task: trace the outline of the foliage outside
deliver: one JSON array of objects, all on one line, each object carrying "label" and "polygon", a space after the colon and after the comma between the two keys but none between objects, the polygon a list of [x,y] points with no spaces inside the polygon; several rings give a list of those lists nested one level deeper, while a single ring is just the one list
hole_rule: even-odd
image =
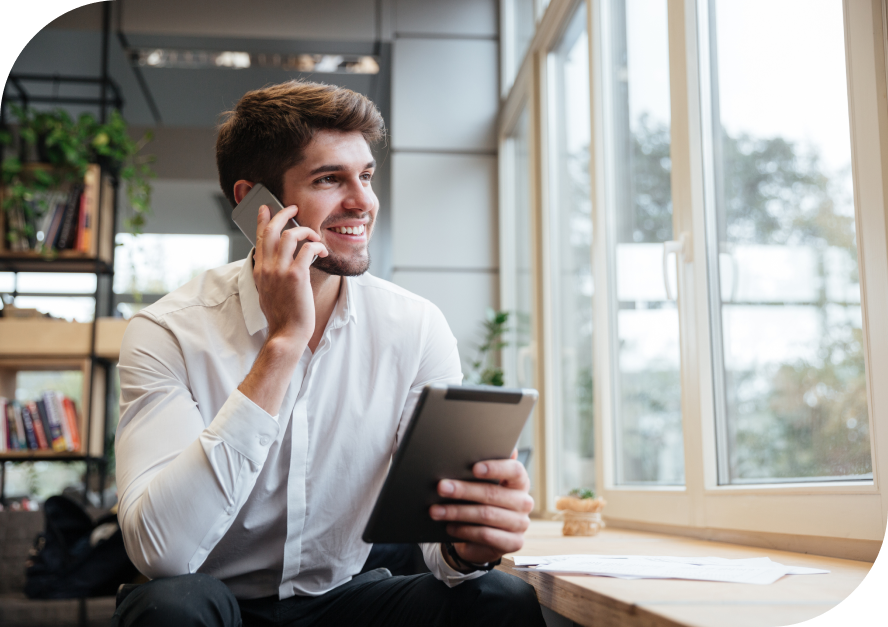
[{"label": "foliage outside", "polygon": [[[743,133],[733,137],[724,131],[720,137],[722,184],[719,206],[720,250],[729,252],[736,246],[805,246],[817,255],[820,289],[818,301],[803,305],[815,309],[820,320],[820,338],[813,357],[793,359],[784,363],[761,363],[745,369],[726,371],[727,433],[720,434],[729,444],[730,480],[865,475],[872,472],[868,420],[862,332],[859,324],[859,302],[841,302],[827,296],[827,274],[840,275],[843,286],[859,284],[855,229],[850,191],[841,185],[848,173],[828,173],[817,151],[780,137],[758,138]],[[653,124],[643,115],[633,127],[630,155],[633,178],[631,228],[621,234],[632,242],[661,242],[671,231],[672,217],[668,126]],[[670,408],[680,409],[680,384],[677,371],[651,369],[624,382],[624,407],[635,416],[624,423],[624,447],[641,466],[641,480],[650,480],[658,450],[662,450],[668,428],[680,430],[680,413],[675,425],[645,425],[643,418]],[[783,306],[724,302],[721,315],[738,308]],[[836,250],[849,262],[839,268],[834,264]]]}]

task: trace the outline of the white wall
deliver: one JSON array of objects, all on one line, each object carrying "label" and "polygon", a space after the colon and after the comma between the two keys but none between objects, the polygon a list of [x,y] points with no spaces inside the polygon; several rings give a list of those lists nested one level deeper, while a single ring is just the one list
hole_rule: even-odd
[{"label": "white wall", "polygon": [[422,0],[393,0],[388,6],[387,23],[393,43],[392,90],[392,281],[429,299],[441,308],[458,340],[464,365],[473,358],[481,336],[481,323],[486,307],[498,307],[496,142],[495,135],[498,98],[498,17],[496,0],[452,0],[448,2],[429,2]]}]

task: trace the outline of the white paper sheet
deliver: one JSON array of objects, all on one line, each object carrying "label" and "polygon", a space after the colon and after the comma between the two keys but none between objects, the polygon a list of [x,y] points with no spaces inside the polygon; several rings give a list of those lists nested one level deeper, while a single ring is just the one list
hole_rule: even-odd
[{"label": "white paper sheet", "polygon": [[830,571],[805,567],[788,566],[774,562],[767,557],[736,559],[712,557],[638,556],[630,555],[560,555],[556,556],[514,556],[515,566],[521,570],[531,570],[564,574],[583,574],[631,579],[647,578],[699,580],[767,585],[788,574],[824,574]]}]

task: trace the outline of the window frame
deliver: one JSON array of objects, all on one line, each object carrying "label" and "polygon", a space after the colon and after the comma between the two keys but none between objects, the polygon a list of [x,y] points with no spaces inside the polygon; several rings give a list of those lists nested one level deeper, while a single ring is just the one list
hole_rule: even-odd
[{"label": "window frame", "polygon": [[705,14],[705,0],[668,0],[672,178],[674,238],[687,232],[689,239],[677,273],[681,355],[682,408],[686,482],[684,486],[614,485],[612,314],[606,297],[615,297],[606,229],[609,187],[608,136],[605,49],[606,0],[550,0],[514,82],[502,101],[500,120],[500,247],[502,307],[508,309],[510,261],[507,252],[509,176],[506,151],[508,137],[525,104],[530,108],[530,198],[537,382],[541,390],[535,429],[535,495],[538,515],[551,516],[555,498],[557,413],[553,363],[550,240],[548,101],[548,60],[579,3],[585,1],[590,48],[591,126],[590,159],[593,231],[592,258],[596,297],[594,301],[595,459],[599,493],[609,501],[604,515],[615,526],[655,529],[805,549],[815,546],[834,555],[875,557],[884,535],[888,509],[888,494],[882,495],[881,477],[888,476],[888,426],[881,425],[888,410],[888,389],[875,383],[888,380],[888,322],[880,312],[888,311],[888,236],[886,210],[888,195],[888,112],[883,108],[888,80],[888,0],[843,0],[856,228],[857,227],[870,435],[873,461],[873,480],[790,484],[718,485],[716,449],[714,379],[707,258],[705,209],[711,201],[711,147],[705,129],[712,128],[703,96],[709,88],[705,57],[707,29],[698,28],[698,14]]}]

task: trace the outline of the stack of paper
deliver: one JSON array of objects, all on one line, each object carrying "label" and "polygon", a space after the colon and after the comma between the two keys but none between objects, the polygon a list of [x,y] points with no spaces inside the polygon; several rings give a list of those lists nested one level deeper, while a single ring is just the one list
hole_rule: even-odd
[{"label": "stack of paper", "polygon": [[766,557],[742,559],[731,559],[716,557],[685,557],[617,555],[560,555],[542,557],[514,556],[515,566],[520,570],[530,570],[563,574],[582,574],[630,579],[650,578],[698,580],[769,585],[787,574],[826,574],[828,570],[788,566],[774,562]]}]

